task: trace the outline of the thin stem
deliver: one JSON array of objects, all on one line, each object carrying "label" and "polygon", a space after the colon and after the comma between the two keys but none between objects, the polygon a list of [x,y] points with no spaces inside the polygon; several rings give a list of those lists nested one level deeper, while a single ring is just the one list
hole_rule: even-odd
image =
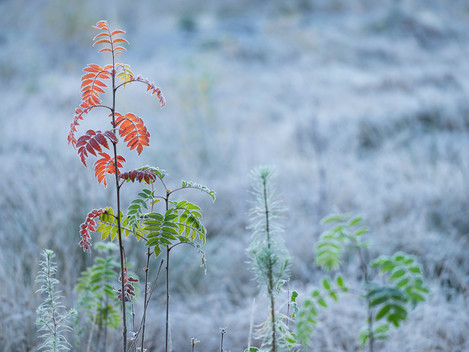
[{"label": "thin stem", "polygon": [[248,342],[247,346],[248,346],[247,350],[250,351],[251,345],[251,341],[253,328],[254,318],[255,301],[255,297],[254,296],[251,308],[250,321],[248,338]]},{"label": "thin stem", "polygon": [[194,338],[191,338],[191,352],[195,352],[195,344],[199,341]]},{"label": "thin stem", "polygon": [[185,187],[180,187],[173,190],[168,193],[168,195],[169,195],[178,191],[185,189],[199,189],[196,187],[191,186],[187,186]]},{"label": "thin stem", "polygon": [[149,248],[148,246],[146,256],[147,254],[147,260],[145,269],[145,282],[144,305],[144,309],[142,321],[143,321],[142,333],[141,348],[141,352],[145,351],[144,350],[144,340],[145,330],[146,312],[146,308],[148,292],[148,277],[149,263],[151,254],[150,247]]},{"label": "thin stem", "polygon": [[[366,302],[367,300],[368,320],[369,343],[369,352],[373,352],[374,350],[374,344],[373,321],[373,317],[370,304],[370,300],[367,294]],[[357,249],[360,261],[360,266],[364,276],[365,286],[368,287],[369,279],[369,275],[368,268],[365,261],[363,254],[360,247],[358,246],[357,245]]]},{"label": "thin stem", "polygon": [[[82,116],[82,115],[87,113],[91,110],[95,108],[104,108],[109,109],[112,113],[112,108],[106,105],[98,104],[87,107],[88,108],[83,109],[83,111],[79,114],[75,116],[80,117]],[[99,71],[102,72],[108,72],[106,71]],[[98,74],[99,76],[99,73]]]},{"label": "thin stem", "polygon": [[[149,294],[148,299],[146,303],[144,303],[144,311],[146,311],[148,307],[152,295],[156,287],[156,284],[158,280],[161,270],[164,260],[162,259],[159,266],[156,276]],[[135,338],[130,345],[129,349],[132,350],[136,345],[138,336],[143,327],[143,319],[142,319],[139,326],[139,330],[137,332],[135,336]]]},{"label": "thin stem", "polygon": [[288,316],[287,323],[287,328],[289,331],[290,327],[290,308],[291,304],[290,297],[291,299],[290,292],[289,280],[288,279],[287,288],[287,318]]},{"label": "thin stem", "polygon": [[[125,267],[124,258],[125,254],[122,239],[122,234],[120,214],[121,212],[120,205],[120,195],[119,172],[117,164],[117,143],[113,143],[113,147],[114,159],[116,188],[117,208],[118,241],[119,245],[121,275],[121,297],[122,307],[123,337],[123,352],[127,352],[127,329],[126,316],[125,293]],[[116,70],[112,37],[110,32],[108,29],[110,40],[112,59],[112,107],[111,111],[112,119],[112,125],[115,130],[116,127],[115,117],[116,95],[116,83],[115,78],[116,74]]]},{"label": "thin stem", "polygon": [[135,314],[136,316],[135,310],[134,303],[135,302],[131,301],[131,306],[132,322],[132,331],[135,331]]},{"label": "thin stem", "polygon": [[263,178],[263,190],[265,211],[266,227],[265,229],[267,237],[268,257],[268,293],[270,297],[271,309],[272,338],[272,352],[276,352],[276,331],[275,308],[275,300],[273,292],[273,279],[272,266],[273,268],[271,249],[270,231],[269,216],[269,211],[267,199],[267,191],[266,178]]},{"label": "thin stem", "polygon": [[222,328],[221,331],[221,335],[220,348],[220,352],[223,352],[224,351],[223,346],[224,335],[226,332],[226,328]]},{"label": "thin stem", "polygon": [[168,352],[169,328],[169,301],[170,297],[169,292],[169,256],[171,248],[167,247],[166,256],[166,315],[165,336],[165,352]]},{"label": "thin stem", "polygon": [[117,86],[116,85],[116,89],[120,88],[122,86],[126,86],[124,85],[129,84],[133,82],[139,82],[143,84],[147,85],[147,83],[143,81],[135,79],[130,79],[132,80],[126,80],[126,81],[122,83]]},{"label": "thin stem", "polygon": [[97,311],[93,318],[92,326],[90,330],[89,339],[88,337],[86,352],[89,352],[91,347],[91,343],[95,328],[96,324],[97,315]]},{"label": "thin stem", "polygon": [[[158,177],[158,178],[162,184],[166,192],[166,198],[164,198],[167,204],[168,198],[168,197],[171,193],[171,191],[169,191],[165,183],[161,177]],[[163,197],[158,197],[161,198]]]},{"label": "thin stem", "polygon": [[[165,336],[165,352],[168,352],[169,329],[169,301],[170,297],[169,292],[169,260],[170,252],[171,248],[168,246],[165,248],[167,249],[166,254],[166,315]],[[167,212],[169,208],[169,196],[170,192],[166,187],[162,179],[161,181],[166,189],[166,191],[165,206]]]},{"label": "thin stem", "polygon": [[56,341],[57,333],[57,320],[55,302],[56,300],[54,295],[55,291],[53,286],[52,279],[51,279],[53,274],[51,269],[52,255],[52,254],[46,258],[47,262],[47,282],[46,282],[48,289],[48,293],[50,298],[51,306],[52,317],[53,327],[51,328],[50,329],[54,337],[54,341]]},{"label": "thin stem", "polygon": [[105,312],[105,316],[104,323],[105,321],[104,328],[103,347],[103,351],[106,351],[107,339],[108,321],[108,313],[109,315],[108,304],[109,299],[106,295],[106,300],[104,304],[106,308]]},{"label": "thin stem", "polygon": [[195,248],[197,248],[195,244],[191,242],[178,242],[173,245],[168,247],[169,249],[170,250],[171,250],[176,247],[180,245],[181,245],[185,244],[190,245]]}]

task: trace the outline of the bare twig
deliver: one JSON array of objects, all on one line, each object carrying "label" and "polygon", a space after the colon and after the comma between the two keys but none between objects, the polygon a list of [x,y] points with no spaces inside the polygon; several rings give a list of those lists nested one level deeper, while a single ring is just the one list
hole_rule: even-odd
[{"label": "bare twig", "polygon": [[222,328],[220,329],[221,333],[220,349],[220,352],[223,352],[224,351],[223,347],[224,335],[225,335],[227,331],[226,328]]}]

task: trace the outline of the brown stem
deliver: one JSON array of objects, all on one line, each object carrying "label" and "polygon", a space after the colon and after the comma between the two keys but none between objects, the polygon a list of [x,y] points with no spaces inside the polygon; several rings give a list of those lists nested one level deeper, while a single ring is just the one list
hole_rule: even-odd
[{"label": "brown stem", "polygon": [[[165,352],[168,352],[169,328],[169,301],[170,297],[169,292],[169,257],[171,248],[167,245],[166,258],[166,316],[165,337]],[[167,212],[169,208],[169,200],[170,190],[166,189],[165,206]]]},{"label": "brown stem", "polygon": [[[149,292],[147,301],[144,304],[144,313],[147,309],[153,293],[155,291],[157,282],[159,277],[164,260],[162,259],[158,268],[156,277],[155,278],[152,287]],[[138,336],[142,330],[144,322],[142,317],[141,323],[140,321],[138,332],[137,330],[135,339],[132,342],[129,347],[129,350],[133,351],[137,343]]]},{"label": "brown stem", "polygon": [[150,249],[148,246],[146,256],[147,254],[147,260],[145,269],[145,282],[144,305],[144,309],[142,321],[143,321],[142,334],[141,347],[141,351],[143,352],[144,350],[144,342],[145,328],[146,314],[146,310],[148,291],[148,278],[149,262],[151,254]]},{"label": "brown stem", "polygon": [[171,248],[167,247],[166,256],[166,316],[165,337],[165,352],[168,352],[168,348],[169,330],[169,297],[170,299],[169,292],[169,259],[170,249]]},{"label": "brown stem", "polygon": [[[122,307],[123,337],[123,352],[127,352],[127,331],[126,316],[125,293],[125,285],[124,281],[125,273],[125,265],[124,261],[125,253],[122,238],[122,232],[120,214],[120,196],[119,173],[117,162],[117,143],[113,143],[113,147],[115,172],[117,206],[117,217],[116,217],[118,229],[118,238],[120,258],[121,278],[121,297]],[[114,129],[116,128],[115,117],[116,95],[116,84],[115,79],[116,73],[114,51],[111,34],[109,31],[110,43],[111,41],[112,65],[112,110],[112,124]]]},{"label": "brown stem", "polygon": [[224,336],[225,332],[226,334],[226,328],[222,328],[221,331],[221,335],[220,348],[220,352],[224,352],[223,346]]}]

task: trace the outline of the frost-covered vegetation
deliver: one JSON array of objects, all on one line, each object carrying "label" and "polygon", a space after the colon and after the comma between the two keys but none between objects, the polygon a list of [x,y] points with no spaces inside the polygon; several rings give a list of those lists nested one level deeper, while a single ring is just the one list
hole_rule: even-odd
[{"label": "frost-covered vegetation", "polygon": [[[170,171],[171,179],[194,179],[218,191],[216,204],[196,193],[190,199],[203,207],[207,232],[207,276],[193,263],[198,255],[188,248],[174,253],[172,281],[171,347],[175,351],[189,350],[193,336],[200,340],[195,350],[216,351],[220,344],[220,328],[226,328],[224,350],[241,351],[248,345],[251,318],[256,325],[264,320],[267,303],[248,269],[246,250],[249,244],[249,170],[264,163],[277,167],[279,192],[287,210],[284,238],[291,260],[289,288],[305,296],[323,275],[316,267],[313,249],[323,229],[319,220],[331,212],[361,213],[372,230],[370,258],[402,251],[415,256],[422,265],[431,294],[413,311],[406,322],[379,346],[381,351],[469,351],[469,242],[469,60],[469,1],[420,0],[376,1],[367,0],[223,1],[124,2],[83,0],[78,2],[9,0],[0,2],[1,31],[0,36],[0,161],[3,177],[0,189],[0,272],[2,280],[0,295],[0,351],[32,351],[40,345],[36,332],[36,310],[41,301],[34,280],[43,248],[51,248],[56,253],[64,305],[71,308],[78,303],[74,289],[81,272],[94,263],[94,257],[80,251],[78,229],[88,211],[116,201],[79,162],[65,139],[80,93],[77,87],[83,66],[92,62],[103,64],[88,47],[94,34],[91,25],[103,18],[127,30],[126,38],[133,44],[124,61],[150,77],[157,77],[168,104],[161,112],[150,95],[142,95],[139,88],[128,87],[119,99],[126,110],[145,116],[152,144],[140,158],[127,158],[131,168],[149,163]],[[358,334],[366,315],[360,297],[351,294],[320,314],[312,343],[313,351],[359,351]],[[151,320],[145,328],[149,351],[161,351],[164,334],[164,292],[160,286],[152,297]],[[360,275],[353,257],[345,257],[341,270],[351,288],[360,285]],[[145,264],[142,246],[129,244],[128,257],[135,258],[133,271],[140,275]],[[120,333],[108,331],[107,349],[120,348]],[[68,341],[76,347],[76,337],[71,335]],[[132,198],[122,200],[126,207]]]}]

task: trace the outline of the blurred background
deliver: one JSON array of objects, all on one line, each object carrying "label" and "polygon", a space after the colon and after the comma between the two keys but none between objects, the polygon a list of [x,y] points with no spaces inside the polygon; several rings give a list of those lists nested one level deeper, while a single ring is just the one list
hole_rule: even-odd
[{"label": "blurred background", "polygon": [[[220,328],[227,328],[224,345],[226,351],[243,351],[248,344],[251,318],[257,325],[267,317],[265,301],[250,273],[245,249],[251,240],[248,225],[250,170],[259,165],[272,165],[277,169],[279,194],[287,209],[284,238],[292,259],[290,288],[306,296],[322,274],[314,265],[313,246],[321,232],[320,218],[336,211],[363,215],[371,229],[370,258],[400,250],[416,255],[422,263],[432,292],[427,301],[412,312],[404,326],[379,347],[381,351],[469,351],[469,241],[469,37],[469,1],[465,0],[275,0],[73,1],[55,0],[1,0],[0,5],[0,163],[3,177],[0,187],[0,351],[33,351],[38,346],[34,314],[41,300],[34,282],[41,250],[48,247],[58,253],[58,274],[67,307],[76,305],[75,285],[81,271],[93,263],[94,253],[86,254],[78,247],[80,226],[89,210],[115,204],[112,186],[106,190],[96,182],[92,171],[82,165],[74,149],[66,141],[75,108],[80,103],[80,71],[89,63],[106,64],[109,59],[91,46],[95,31],[90,26],[105,18],[113,29],[124,29],[130,45],[120,60],[161,87],[168,103],[164,109],[138,84],[119,92],[118,109],[142,116],[151,134],[150,146],[138,157],[129,153],[127,169],[149,164],[168,171],[168,185],[179,186],[181,178],[201,183],[217,191],[216,203],[197,191],[183,195],[203,208],[208,237],[205,249],[208,267],[206,276],[200,268],[197,252],[180,247],[173,253],[171,339],[173,351],[189,350],[192,336],[200,340],[197,350],[216,351],[219,347]],[[359,351],[358,330],[364,325],[365,313],[360,298],[351,296],[322,314],[313,342],[314,351]],[[161,351],[164,334],[164,292],[158,289],[152,300],[146,335],[151,351]],[[140,277],[145,258],[143,245],[128,243],[128,257]],[[359,286],[359,270],[351,257],[345,263],[345,272]],[[80,128],[81,133],[105,120],[96,112]],[[124,194],[124,208],[137,194],[131,186]],[[120,346],[120,332],[109,337],[109,346]]]}]

